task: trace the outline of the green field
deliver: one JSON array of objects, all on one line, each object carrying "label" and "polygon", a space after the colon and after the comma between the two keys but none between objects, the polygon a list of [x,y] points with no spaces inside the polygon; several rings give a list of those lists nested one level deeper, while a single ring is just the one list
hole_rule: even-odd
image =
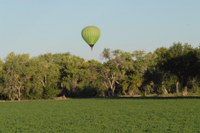
[{"label": "green field", "polygon": [[105,133],[124,133],[122,132],[130,133],[149,132],[156,133],[154,132],[161,133],[179,132],[182,133],[200,133],[200,100],[196,99],[181,99],[177,100],[173,99],[164,100],[142,99],[70,99],[63,101],[53,101],[49,100],[39,101],[7,102],[0,102],[0,132],[4,133],[11,132],[31,132],[35,133],[42,132],[50,132],[54,133],[59,132],[93,133],[98,132]]}]

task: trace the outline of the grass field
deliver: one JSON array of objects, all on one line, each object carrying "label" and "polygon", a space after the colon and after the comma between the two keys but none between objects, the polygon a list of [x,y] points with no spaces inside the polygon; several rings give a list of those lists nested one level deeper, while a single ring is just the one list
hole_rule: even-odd
[{"label": "grass field", "polygon": [[142,99],[69,99],[71,100],[59,101],[53,101],[49,100],[43,101],[33,101],[11,102],[0,102],[0,132],[4,133],[11,132],[31,132],[35,133],[44,132],[50,133],[49,132],[55,133],[57,132],[82,133],[126,133],[141,133],[139,132],[166,133],[176,132],[183,133],[200,133],[200,100],[196,99],[162,100],[161,99],[157,100],[149,99],[148,100]]}]

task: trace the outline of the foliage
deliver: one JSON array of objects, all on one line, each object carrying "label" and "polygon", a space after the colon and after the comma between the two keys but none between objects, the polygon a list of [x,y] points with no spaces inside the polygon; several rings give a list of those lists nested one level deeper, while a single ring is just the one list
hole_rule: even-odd
[{"label": "foliage", "polygon": [[61,53],[53,54],[49,53],[30,58],[28,54],[15,55],[12,51],[4,60],[0,61],[0,99],[10,100],[33,99],[51,99],[59,96],[74,97],[85,97],[108,96],[114,96],[159,95],[199,95],[200,82],[200,47],[194,48],[188,44],[174,43],[171,47],[167,48],[162,47],[157,49],[153,52],[146,53],[145,51],[139,50],[131,52],[127,52],[120,50],[116,50],[104,49],[102,53],[103,62],[92,60],[86,60],[80,57],[72,55],[69,53]]}]

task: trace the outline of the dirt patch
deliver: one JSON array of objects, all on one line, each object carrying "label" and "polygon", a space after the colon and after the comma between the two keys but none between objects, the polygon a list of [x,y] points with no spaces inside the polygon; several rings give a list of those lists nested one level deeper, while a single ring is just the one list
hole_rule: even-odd
[{"label": "dirt patch", "polygon": [[68,99],[68,98],[64,96],[62,96],[54,98],[54,100],[64,100]]}]

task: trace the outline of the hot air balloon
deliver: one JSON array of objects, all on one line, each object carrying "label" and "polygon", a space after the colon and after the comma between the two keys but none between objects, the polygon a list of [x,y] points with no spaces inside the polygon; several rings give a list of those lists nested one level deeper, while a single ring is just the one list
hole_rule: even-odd
[{"label": "hot air balloon", "polygon": [[84,28],[81,33],[82,37],[85,41],[91,48],[92,51],[93,47],[98,40],[100,36],[101,33],[99,28],[95,26],[88,26]]}]

